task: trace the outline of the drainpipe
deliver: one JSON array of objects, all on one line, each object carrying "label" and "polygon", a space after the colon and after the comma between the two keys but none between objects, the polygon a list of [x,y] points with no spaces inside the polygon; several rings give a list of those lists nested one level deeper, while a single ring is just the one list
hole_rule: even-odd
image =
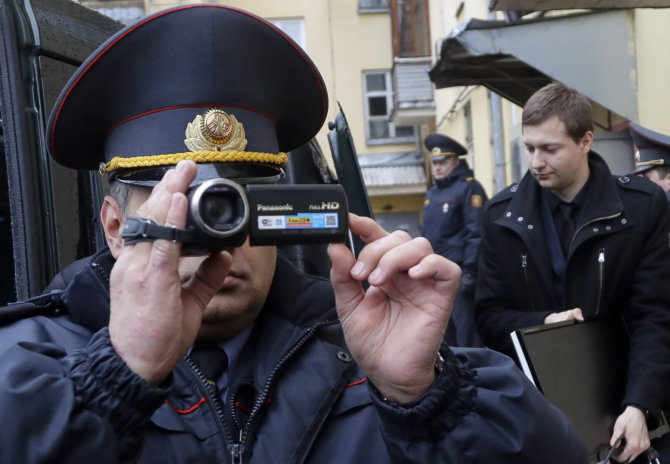
[{"label": "drainpipe", "polygon": [[491,117],[492,121],[493,137],[493,147],[495,167],[495,181],[496,193],[506,187],[506,182],[504,156],[503,135],[502,112],[501,97],[494,92],[490,92]]},{"label": "drainpipe", "polygon": [[[503,127],[501,97],[496,92],[489,91],[490,100],[492,127],[493,132],[492,137],[494,157],[495,167],[495,183],[496,193],[506,187],[505,163],[504,156]],[[495,20],[495,13],[489,11],[488,19]]]}]

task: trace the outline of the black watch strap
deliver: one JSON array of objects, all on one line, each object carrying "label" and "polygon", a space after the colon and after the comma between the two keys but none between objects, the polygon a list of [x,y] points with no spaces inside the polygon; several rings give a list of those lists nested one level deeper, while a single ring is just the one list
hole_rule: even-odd
[{"label": "black watch strap", "polygon": [[192,236],[192,231],[186,229],[182,229],[172,226],[163,226],[150,219],[137,217],[128,217],[125,221],[122,236],[125,245],[129,245],[141,242],[150,241],[154,241],[158,239],[164,239],[169,240],[175,243],[187,241]]}]

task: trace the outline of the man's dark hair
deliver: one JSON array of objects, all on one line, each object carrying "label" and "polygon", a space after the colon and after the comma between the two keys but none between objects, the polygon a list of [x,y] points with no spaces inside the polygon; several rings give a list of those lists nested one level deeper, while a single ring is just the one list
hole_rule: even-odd
[{"label": "man's dark hair", "polygon": [[588,99],[577,91],[560,83],[551,83],[538,90],[532,95],[523,108],[522,126],[529,125],[533,126],[541,124],[555,115],[565,124],[568,135],[577,143],[587,131],[593,131],[592,107]]}]

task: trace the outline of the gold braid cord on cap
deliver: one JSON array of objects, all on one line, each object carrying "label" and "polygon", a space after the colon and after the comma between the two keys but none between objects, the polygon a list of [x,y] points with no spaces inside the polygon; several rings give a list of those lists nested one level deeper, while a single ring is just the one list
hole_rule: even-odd
[{"label": "gold braid cord on cap", "polygon": [[197,163],[228,162],[249,162],[269,164],[280,166],[284,166],[288,160],[287,154],[282,152],[277,154],[237,151],[212,151],[210,152],[190,152],[149,156],[142,156],[125,158],[123,157],[114,157],[107,164],[101,163],[101,172],[106,173],[119,169],[128,168],[157,167],[155,166],[175,165],[181,160],[190,159]]},{"label": "gold braid cord on cap", "polygon": [[635,167],[650,166],[662,165],[666,162],[662,159],[658,159],[654,160],[652,160],[641,162],[637,162]]},{"label": "gold braid cord on cap", "polygon": [[100,168],[101,174],[124,168],[138,168],[175,165],[181,160],[190,159],[197,163],[230,162],[247,162],[269,164],[283,167],[288,161],[287,155],[282,152],[276,154],[272,153],[244,152],[247,142],[243,125],[235,117],[218,108],[210,108],[203,115],[199,115],[186,127],[184,144],[191,152],[131,157],[114,157],[107,163],[101,163]]}]

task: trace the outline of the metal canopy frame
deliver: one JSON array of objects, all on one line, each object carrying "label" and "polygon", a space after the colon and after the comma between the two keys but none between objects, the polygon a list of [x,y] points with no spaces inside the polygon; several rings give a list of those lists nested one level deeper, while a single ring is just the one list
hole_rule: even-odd
[{"label": "metal canopy frame", "polygon": [[573,9],[622,9],[645,8],[661,8],[670,7],[670,0],[489,0],[489,9],[492,11],[517,11],[521,10],[532,11],[543,11]]},{"label": "metal canopy frame", "polygon": [[472,20],[457,27],[442,41],[439,59],[428,73],[437,88],[473,85],[482,85],[522,107],[532,93],[553,80],[562,82],[578,90],[595,102],[629,120],[637,120],[638,115],[635,42],[633,12],[620,11],[592,12],[527,20],[515,22]]}]

